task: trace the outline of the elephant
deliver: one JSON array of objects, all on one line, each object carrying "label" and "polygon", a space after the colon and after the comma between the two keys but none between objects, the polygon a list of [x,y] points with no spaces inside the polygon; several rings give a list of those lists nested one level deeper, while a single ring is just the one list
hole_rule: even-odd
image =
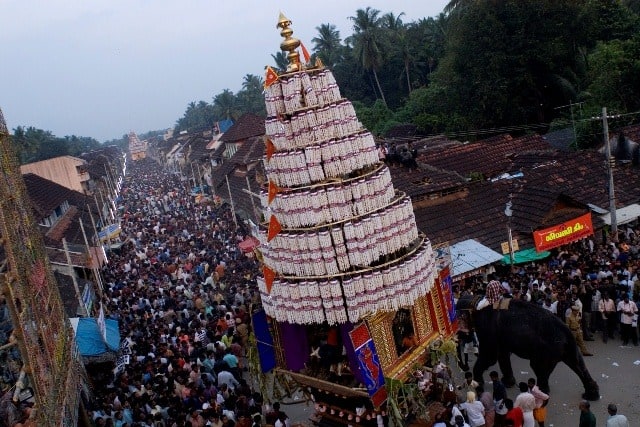
[{"label": "elephant", "polygon": [[552,313],[533,303],[517,299],[503,299],[500,310],[491,306],[478,310],[474,310],[479,297],[463,296],[458,300],[456,307],[458,311],[467,310],[471,312],[472,325],[478,337],[479,347],[478,357],[473,368],[474,379],[482,384],[482,375],[488,368],[497,362],[503,375],[503,382],[508,386],[513,386],[515,382],[510,358],[512,353],[524,359],[528,359],[537,379],[538,385],[542,391],[549,393],[549,378],[558,363],[562,361],[578,375],[585,389],[583,398],[597,401],[600,397],[598,384],[591,376],[586,366],[582,355],[570,330],[562,320]]}]

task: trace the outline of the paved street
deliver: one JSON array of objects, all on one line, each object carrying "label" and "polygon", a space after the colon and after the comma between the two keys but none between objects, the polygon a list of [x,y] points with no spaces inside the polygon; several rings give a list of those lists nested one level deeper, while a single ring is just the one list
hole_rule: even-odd
[{"label": "paved street", "polygon": [[[601,400],[591,403],[591,408],[597,419],[597,426],[604,426],[607,417],[606,406],[611,402],[618,404],[619,412],[627,416],[631,426],[640,425],[640,355],[640,347],[622,347],[619,339],[603,344],[600,335],[596,341],[587,343],[588,348],[595,353],[594,357],[585,357],[587,366],[600,388]],[[578,377],[564,364],[559,364],[550,379],[551,388],[551,398],[546,426],[565,427],[577,426],[579,417],[578,405],[583,389]],[[294,421],[307,422],[313,411],[313,406],[302,403],[282,407]],[[532,374],[528,361],[513,357],[514,372],[518,381],[526,381]],[[514,387],[507,390],[510,398],[514,399],[518,392]],[[488,381],[488,371],[485,375],[485,381]]]},{"label": "paved street", "polygon": [[[604,425],[607,417],[606,406],[611,402],[618,404],[619,413],[627,415],[631,426],[640,425],[640,381],[640,347],[622,347],[619,339],[603,344],[600,335],[596,341],[586,343],[589,350],[595,353],[595,357],[586,357],[586,364],[593,378],[599,383],[601,398],[598,402],[591,402],[591,408],[596,417],[598,426]],[[545,425],[561,427],[578,425],[579,413],[577,406],[580,400],[583,389],[578,377],[564,364],[559,364],[550,380],[551,388],[551,400],[549,404],[548,421]],[[530,369],[527,362],[514,357],[514,370],[519,380],[525,380],[529,377]],[[516,390],[510,389],[510,395],[515,398]]]}]

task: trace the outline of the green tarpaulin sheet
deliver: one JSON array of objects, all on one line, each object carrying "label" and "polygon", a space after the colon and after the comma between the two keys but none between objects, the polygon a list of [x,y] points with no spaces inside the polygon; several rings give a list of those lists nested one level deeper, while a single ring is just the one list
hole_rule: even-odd
[{"label": "green tarpaulin sheet", "polygon": [[[543,259],[549,256],[551,254],[548,251],[536,252],[535,248],[531,248],[527,249],[521,250],[514,253],[514,264],[519,264],[533,261]],[[510,257],[508,253],[507,255],[503,256],[502,261],[505,264],[510,264]]]}]

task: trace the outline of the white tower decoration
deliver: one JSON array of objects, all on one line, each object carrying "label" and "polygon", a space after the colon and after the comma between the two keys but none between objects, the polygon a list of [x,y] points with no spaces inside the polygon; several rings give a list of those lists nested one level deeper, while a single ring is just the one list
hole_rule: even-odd
[{"label": "white tower decoration", "polygon": [[281,14],[278,25],[284,38],[280,48],[289,52],[290,63],[286,73],[279,76],[268,66],[265,85],[267,150],[264,162],[269,184],[261,194],[265,221],[259,235],[264,264],[264,276],[258,279],[264,310],[279,322],[299,324],[357,322],[368,314],[411,306],[417,298],[428,293],[433,285],[436,272],[434,257],[429,239],[418,232],[410,198],[394,188],[388,168],[379,158],[374,138],[359,122],[351,102],[342,97],[332,73],[318,61],[313,65],[302,63],[296,50],[301,43],[292,37],[291,22]]}]

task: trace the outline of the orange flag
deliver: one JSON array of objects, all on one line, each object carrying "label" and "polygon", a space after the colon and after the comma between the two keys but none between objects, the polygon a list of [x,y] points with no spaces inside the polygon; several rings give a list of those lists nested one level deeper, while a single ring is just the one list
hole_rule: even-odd
[{"label": "orange flag", "polygon": [[278,76],[276,72],[270,66],[266,66],[266,73],[264,87],[265,89],[277,81],[279,77]]},{"label": "orange flag", "polygon": [[305,58],[305,63],[309,63],[310,61],[310,55],[304,44],[301,42],[300,41],[300,46],[303,54],[304,60]]},{"label": "orange flag", "polygon": [[268,242],[272,240],[281,230],[282,229],[281,225],[275,216],[276,215],[271,215],[269,223],[267,240]]},{"label": "orange flag", "polygon": [[275,276],[275,272],[265,265],[263,267],[263,274],[264,276],[267,293],[267,294],[271,294],[270,293]]},{"label": "orange flag", "polygon": [[275,147],[271,140],[267,138],[265,146],[266,150],[266,155],[267,161],[269,161],[275,151]]},{"label": "orange flag", "polygon": [[277,185],[270,180],[269,182],[268,189],[268,204],[270,204],[276,196],[280,189]]}]

